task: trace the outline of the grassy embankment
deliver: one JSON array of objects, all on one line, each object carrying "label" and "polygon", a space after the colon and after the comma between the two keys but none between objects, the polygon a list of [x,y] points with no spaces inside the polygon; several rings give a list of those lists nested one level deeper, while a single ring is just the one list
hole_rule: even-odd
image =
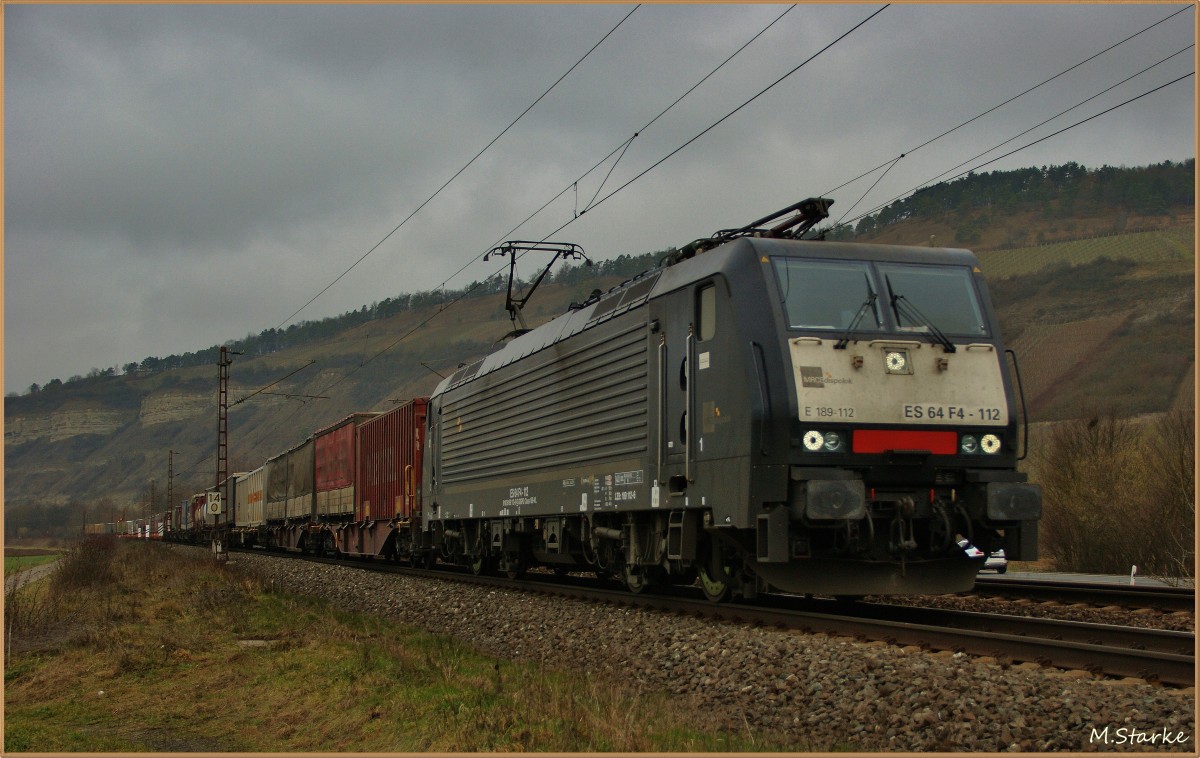
[{"label": "grassy embankment", "polygon": [[711,713],[689,711],[686,700],[634,691],[622,683],[483,656],[459,641],[398,627],[378,617],[342,612],[316,600],[273,593],[268,583],[238,567],[215,563],[204,553],[156,544],[109,541],[91,541],[70,552],[53,577],[6,599],[11,624],[5,680],[5,751],[601,751],[717,751],[815,749],[805,745],[786,745],[757,734],[717,732]]}]

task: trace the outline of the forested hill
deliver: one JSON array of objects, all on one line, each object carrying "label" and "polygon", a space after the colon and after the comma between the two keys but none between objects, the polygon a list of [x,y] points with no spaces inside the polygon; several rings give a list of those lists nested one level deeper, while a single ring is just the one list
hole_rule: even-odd
[{"label": "forested hill", "polygon": [[[973,175],[929,189],[846,226],[825,231],[828,237],[905,244],[971,247],[978,253],[1006,341],[1020,358],[1031,417],[1034,421],[1072,418],[1110,408],[1129,414],[1155,413],[1191,402],[1194,372],[1194,160],[1147,167],[1091,170],[1075,165]],[[84,510],[140,514],[164,510],[169,470],[175,499],[213,484],[215,458],[217,346],[148,359],[48,383],[5,401],[5,529],[63,530],[54,512],[78,524]],[[511,326],[504,308],[503,280],[495,279],[455,291],[400,294],[335,318],[265,331],[228,343],[239,354],[231,368],[230,400],[241,400],[229,415],[229,471],[247,470],[352,412],[387,410],[405,398],[429,393],[443,375],[490,352]],[[590,268],[568,267],[555,271],[525,312],[531,324],[546,322],[596,289],[604,290],[655,265],[667,251],[619,256]],[[836,197],[839,204],[854,206],[855,197]]]},{"label": "forested hill", "polygon": [[[953,181],[930,186],[850,224],[834,229],[826,239],[872,238],[907,222],[955,222],[953,245],[967,246],[980,241],[983,229],[994,223],[1008,225],[1003,219],[1023,216],[1035,211],[1045,227],[1056,227],[1052,222],[1076,218],[1111,218],[1112,232],[1126,229],[1130,217],[1163,217],[1195,203],[1195,157],[1181,163],[1168,161],[1141,168],[1116,168],[1108,166],[1093,170],[1074,164],[967,175]],[[1039,230],[1044,236],[1038,242],[1053,241],[1057,231]],[[1018,247],[1014,241],[1006,246]]]},{"label": "forested hill", "polygon": [[[953,181],[938,183],[851,223],[825,228],[826,239],[872,241],[902,244],[929,244],[931,236],[938,246],[968,247],[975,250],[1004,249],[1191,223],[1195,184],[1194,158],[1181,162],[1168,161],[1146,167],[1089,169],[1074,162],[1058,166],[969,174]],[[460,289],[402,293],[332,318],[296,323],[284,329],[272,328],[224,343],[232,350],[256,357],[320,342],[365,323],[466,298],[480,298],[505,291],[505,278],[498,276],[483,282],[474,282]],[[161,357],[151,356],[119,366],[100,368],[64,380],[56,378],[30,388],[18,398],[10,394],[14,409],[28,410],[42,405],[34,395],[69,385],[117,390],[110,380],[122,374],[141,376],[181,368],[216,364],[219,345]],[[670,250],[624,255],[597,263],[594,268],[568,266],[551,273],[547,281],[574,286],[592,279],[628,278],[652,267]],[[852,196],[837,197],[832,218],[855,203]]]}]

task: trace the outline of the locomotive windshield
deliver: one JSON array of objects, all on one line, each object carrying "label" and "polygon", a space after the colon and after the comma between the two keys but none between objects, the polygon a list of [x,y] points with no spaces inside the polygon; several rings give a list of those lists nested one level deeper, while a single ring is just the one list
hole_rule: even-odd
[{"label": "locomotive windshield", "polygon": [[[895,303],[900,298],[915,307],[916,313],[904,307],[892,307],[898,328],[903,331],[923,331],[931,325],[945,334],[981,336],[987,333],[970,274],[966,269],[958,267],[879,264],[878,269],[890,289],[889,302]],[[928,323],[922,323],[918,316],[924,316]]]},{"label": "locomotive windshield", "polygon": [[986,336],[986,325],[969,270],[961,267],[887,263],[786,258],[774,258],[773,263],[783,301],[789,329],[845,330],[853,325],[855,331],[939,332],[952,335]]},{"label": "locomotive windshield", "polygon": [[860,331],[880,330],[881,322],[877,301],[871,302],[871,293],[880,291],[871,281],[871,274],[866,263],[776,258],[774,263],[784,302],[790,328],[847,329],[861,310],[866,310],[857,327]]}]

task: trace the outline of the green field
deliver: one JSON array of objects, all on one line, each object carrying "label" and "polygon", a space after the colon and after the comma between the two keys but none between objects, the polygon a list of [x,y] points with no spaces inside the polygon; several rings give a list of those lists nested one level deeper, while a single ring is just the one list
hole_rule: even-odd
[{"label": "green field", "polygon": [[1076,266],[1089,263],[1103,257],[1115,260],[1124,259],[1142,263],[1153,263],[1167,261],[1194,260],[1195,226],[1181,226],[1166,229],[1101,237],[1027,247],[982,252],[978,254],[984,272],[990,278],[1004,278],[1037,272],[1050,266]]},{"label": "green field", "polygon": [[52,554],[34,555],[9,555],[7,550],[4,561],[4,571],[5,575],[10,575],[29,568],[58,560],[61,554],[56,552]]}]

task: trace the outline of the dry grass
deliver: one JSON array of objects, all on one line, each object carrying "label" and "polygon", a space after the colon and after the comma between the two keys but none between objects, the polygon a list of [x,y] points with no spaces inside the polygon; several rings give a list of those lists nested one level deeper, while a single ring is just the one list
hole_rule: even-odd
[{"label": "dry grass", "polygon": [[312,599],[271,593],[264,582],[233,565],[215,564],[203,552],[141,542],[108,543],[76,552],[69,560],[88,562],[102,582],[72,570],[46,588],[57,610],[38,634],[23,636],[5,672],[6,749],[10,751],[361,751],[384,752],[523,751],[625,751],[781,749],[785,745],[767,735],[704,731],[693,725],[713,723],[680,699],[636,691],[626,684],[482,656],[463,643],[399,627],[377,617],[344,613]]}]

